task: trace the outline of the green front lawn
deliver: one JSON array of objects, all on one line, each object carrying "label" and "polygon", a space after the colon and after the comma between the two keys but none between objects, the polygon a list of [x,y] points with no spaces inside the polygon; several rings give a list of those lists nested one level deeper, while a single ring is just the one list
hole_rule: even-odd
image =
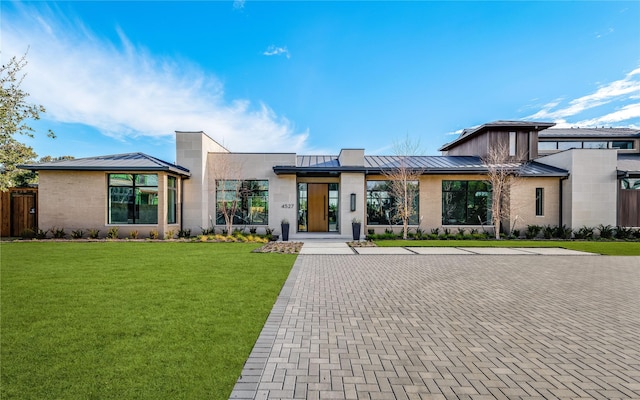
[{"label": "green front lawn", "polygon": [[295,255],[250,253],[257,244],[197,243],[101,242],[90,243],[30,242],[0,244],[1,276],[0,399],[118,399],[129,398],[152,399],[227,399],[295,260]]},{"label": "green front lawn", "polygon": [[562,241],[558,240],[554,241],[532,240],[378,240],[374,242],[381,247],[556,247],[589,252],[607,255],[627,255],[636,256],[640,255],[640,241],[630,242],[584,241]]}]

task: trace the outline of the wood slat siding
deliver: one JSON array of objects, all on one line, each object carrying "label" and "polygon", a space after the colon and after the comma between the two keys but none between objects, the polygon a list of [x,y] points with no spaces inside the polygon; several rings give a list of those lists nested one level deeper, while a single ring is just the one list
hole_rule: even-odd
[{"label": "wood slat siding", "polygon": [[[460,144],[447,152],[447,155],[466,155],[484,157],[488,155],[490,149],[502,144],[508,152],[509,146],[509,131],[487,131]],[[538,131],[531,132],[527,131],[516,131],[516,152],[517,156],[512,160],[531,160],[538,157],[537,144]]]},{"label": "wood slat siding", "polygon": [[617,224],[620,226],[629,227],[640,227],[640,190],[619,189],[618,204],[618,220]]}]

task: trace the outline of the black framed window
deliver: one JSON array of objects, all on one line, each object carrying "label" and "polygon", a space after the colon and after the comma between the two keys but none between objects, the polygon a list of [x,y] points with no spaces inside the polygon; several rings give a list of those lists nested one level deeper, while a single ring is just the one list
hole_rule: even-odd
[{"label": "black framed window", "polygon": [[222,210],[226,209],[231,210],[235,202],[236,208],[233,220],[233,224],[246,225],[268,225],[268,180],[218,180],[216,183],[216,224],[221,225],[225,224],[225,218]]},{"label": "black framed window", "polygon": [[177,223],[177,179],[172,176],[168,176],[167,193],[167,223],[172,224]]},{"label": "black framed window", "polygon": [[109,224],[158,224],[158,178],[157,174],[108,174],[108,181],[109,210],[108,214]]},{"label": "black framed window", "polygon": [[[397,207],[397,200],[393,195],[391,188],[392,182],[387,180],[381,181],[375,180],[367,181],[367,225],[402,225],[402,219],[398,216]],[[412,212],[409,221],[410,226],[419,224],[419,196],[418,181],[412,181],[407,184],[412,185],[412,190],[414,194]]]},{"label": "black framed window", "polygon": [[544,188],[536,188],[535,197],[536,216],[543,216],[544,214]]},{"label": "black framed window", "polygon": [[472,225],[491,224],[491,203],[492,199],[491,186],[488,182],[482,181],[462,181],[442,180],[442,225]]}]

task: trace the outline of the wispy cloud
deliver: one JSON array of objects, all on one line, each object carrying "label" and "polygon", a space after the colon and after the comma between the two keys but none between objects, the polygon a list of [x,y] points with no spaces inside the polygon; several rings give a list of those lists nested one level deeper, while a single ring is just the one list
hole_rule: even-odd
[{"label": "wispy cloud", "polygon": [[614,32],[614,28],[609,28],[604,32],[597,32],[595,33],[595,37],[598,38],[598,39],[611,34]]},{"label": "wispy cloud", "polygon": [[[566,102],[564,99],[557,99],[543,106],[541,110],[525,118],[532,120],[552,120],[560,126],[590,126],[616,124],[621,125],[627,125],[639,123],[640,115],[640,103],[636,103],[640,95],[640,66],[625,75],[623,79],[618,80],[599,86],[595,92]],[[597,117],[587,117],[585,113],[602,114]],[[615,111],[611,111],[612,107],[623,102]]]},{"label": "wispy cloud", "polygon": [[57,12],[38,12],[32,7],[23,7],[22,12],[3,19],[3,41],[2,56],[20,55],[30,46],[26,71],[29,77],[23,82],[33,102],[43,104],[47,109],[46,117],[59,122],[84,124],[96,128],[105,135],[121,138],[140,136],[163,137],[173,135],[173,130],[203,130],[235,151],[300,151],[306,147],[308,132],[295,132],[295,125],[263,103],[254,104],[248,99],[226,99],[223,85],[216,77],[187,61],[155,56],[144,48],[131,43],[124,32],[116,28],[121,43],[114,43],[98,37],[76,20],[71,22]]},{"label": "wispy cloud", "polygon": [[290,54],[286,46],[284,47],[279,47],[272,45],[265,50],[262,54],[266,56],[272,56],[283,55],[287,57],[285,58],[290,58]]},{"label": "wispy cloud", "polygon": [[233,8],[236,10],[240,10],[244,9],[245,4],[245,0],[234,0],[233,4]]}]

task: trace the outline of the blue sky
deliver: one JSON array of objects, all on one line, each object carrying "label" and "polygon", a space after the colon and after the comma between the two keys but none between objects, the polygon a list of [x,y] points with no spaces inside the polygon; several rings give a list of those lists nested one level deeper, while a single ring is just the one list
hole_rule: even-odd
[{"label": "blue sky", "polygon": [[[175,161],[174,130],[202,130],[234,152],[276,151],[336,155],[341,148],[365,148],[368,154],[392,154],[393,143],[407,136],[420,139],[425,154],[436,154],[441,145],[452,140],[461,129],[500,119],[552,121],[561,126],[627,126],[640,128],[640,2],[529,2],[521,1],[499,2],[272,2],[248,1],[156,2],[152,1],[0,2],[1,61],[29,50],[24,87],[31,95],[30,101],[44,105],[48,111],[34,126],[40,132],[34,140],[25,140],[41,155],[81,157],[141,151],[171,162]],[[45,137],[49,127],[59,136],[54,140]]]}]

